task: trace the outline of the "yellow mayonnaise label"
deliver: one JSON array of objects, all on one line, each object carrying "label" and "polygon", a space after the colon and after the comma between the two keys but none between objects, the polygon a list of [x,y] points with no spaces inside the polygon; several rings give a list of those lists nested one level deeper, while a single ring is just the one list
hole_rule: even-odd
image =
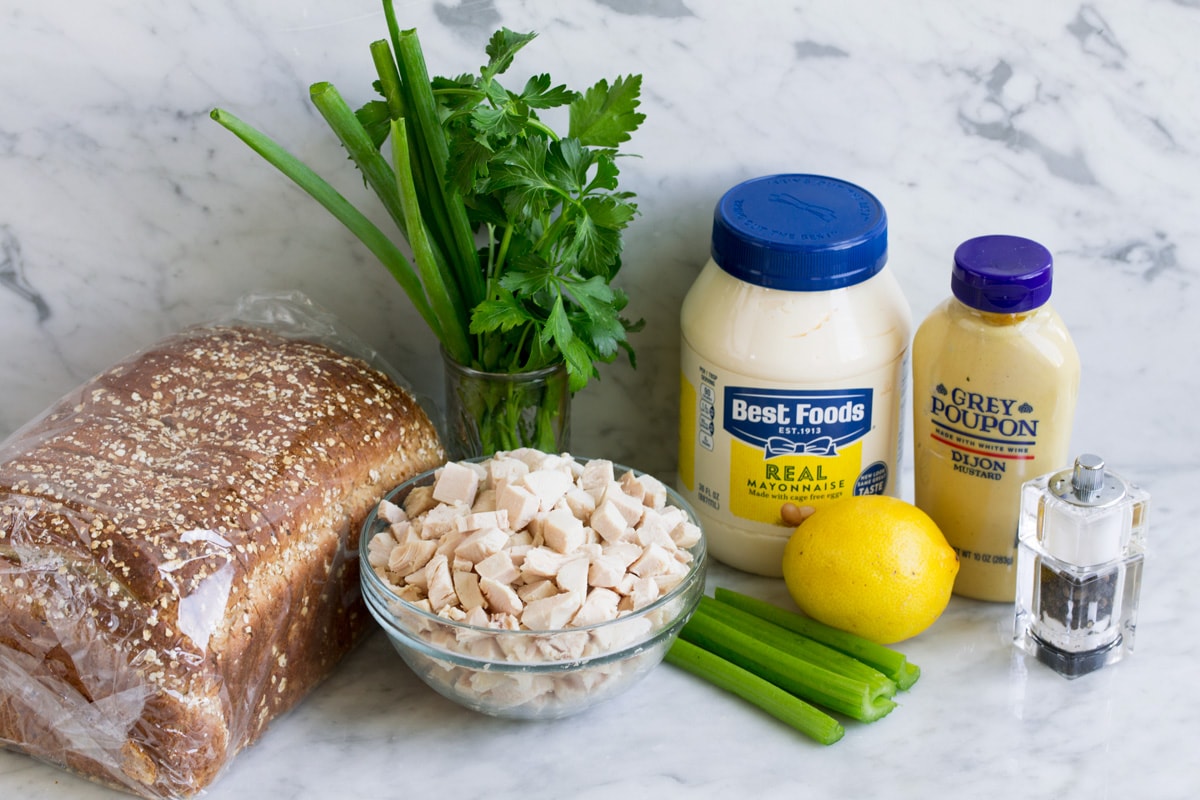
[{"label": "yellow mayonnaise label", "polygon": [[721,561],[767,575],[777,569],[783,546],[792,529],[782,521],[781,510],[785,502],[815,508],[852,495],[897,494],[896,475],[901,427],[899,418],[905,361],[902,353],[893,362],[844,382],[820,387],[772,384],[716,365],[700,357],[685,343],[683,351],[679,427],[679,488],[702,522],[712,553]]},{"label": "yellow mayonnaise label", "polygon": [[816,507],[852,494],[862,471],[862,444],[858,441],[831,454],[816,456],[779,455],[766,459],[762,448],[736,440],[731,443],[731,476],[738,476],[730,484],[730,512],[744,519],[773,524],[780,520],[780,507],[786,502]]}]

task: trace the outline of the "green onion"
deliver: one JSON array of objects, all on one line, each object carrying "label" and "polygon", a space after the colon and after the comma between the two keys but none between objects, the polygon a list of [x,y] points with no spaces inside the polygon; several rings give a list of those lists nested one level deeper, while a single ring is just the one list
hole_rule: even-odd
[{"label": "green onion", "polygon": [[731,590],[718,587],[713,591],[717,601],[742,610],[782,627],[831,647],[875,668],[893,680],[900,690],[908,690],[920,677],[920,667],[909,662],[904,654],[851,633],[834,628],[807,617],[780,608],[769,603]]},{"label": "green onion", "polygon": [[799,636],[781,628],[766,641],[713,614],[710,605],[702,603],[680,634],[682,638],[736,664],[796,696],[852,718],[867,722],[878,720],[896,707],[888,695],[889,688],[894,695],[895,685],[881,675],[882,680],[868,681],[848,676],[799,656],[794,641]]},{"label": "green onion", "polygon": [[800,732],[825,745],[830,745],[844,737],[844,728],[837,720],[808,703],[749,671],[683,639],[677,639],[666,654],[666,661],[748,701]]},{"label": "green onion", "polygon": [[440,340],[446,336],[412,265],[400,249],[363,214],[314,171],[261,132],[227,111],[215,108],[211,113],[212,118],[233,133],[267,161],[292,180],[325,208],[348,229],[357,236],[388,270],[401,286],[422,318]]}]

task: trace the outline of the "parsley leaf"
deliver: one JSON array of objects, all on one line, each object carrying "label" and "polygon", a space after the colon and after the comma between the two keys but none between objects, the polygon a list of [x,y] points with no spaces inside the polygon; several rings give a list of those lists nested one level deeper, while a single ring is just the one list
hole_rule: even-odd
[{"label": "parsley leaf", "polygon": [[590,146],[615,147],[629,139],[631,134],[645,120],[645,115],[636,112],[640,99],[641,75],[616,78],[610,89],[607,80],[601,79],[570,106],[569,135]]}]

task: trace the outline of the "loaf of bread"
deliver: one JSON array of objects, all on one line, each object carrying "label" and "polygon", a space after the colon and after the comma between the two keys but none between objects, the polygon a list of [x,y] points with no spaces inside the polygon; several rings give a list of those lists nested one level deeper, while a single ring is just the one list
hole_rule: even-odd
[{"label": "loaf of bread", "polygon": [[95,378],[0,446],[0,743],[146,798],[189,796],[208,786],[238,752],[322,680],[365,631],[369,617],[359,597],[358,535],[365,516],[381,496],[400,482],[445,460],[436,431],[411,395],[368,364],[325,347],[248,327],[201,327],[176,335]]}]

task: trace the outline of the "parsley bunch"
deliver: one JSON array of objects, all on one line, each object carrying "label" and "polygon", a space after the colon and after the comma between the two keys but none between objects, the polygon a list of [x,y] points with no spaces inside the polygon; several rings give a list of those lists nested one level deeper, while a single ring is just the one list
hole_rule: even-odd
[{"label": "parsley bunch", "polygon": [[[622,351],[636,364],[626,335],[643,326],[621,316],[629,298],[611,283],[621,265],[621,235],[637,210],[632,193],[618,190],[618,149],[640,125],[640,75],[600,81],[582,93],[555,84],[548,74],[535,74],[516,92],[498,81],[535,34],[498,30],[486,46],[487,63],[475,74],[430,79],[415,30],[400,31],[390,0],[383,0],[390,38],[371,43],[379,96],[353,112],[330,83],[313,84],[310,96],[406,240],[411,258],[322,178],[261,133],[225,110],[215,109],[212,116],[309,193],[355,233],[394,276],[448,354],[456,362],[487,372],[517,373],[565,362],[572,393],[598,375],[596,364],[613,362]],[[566,109],[567,134],[557,134],[538,114],[551,109]],[[390,161],[382,152],[390,142]]]}]

